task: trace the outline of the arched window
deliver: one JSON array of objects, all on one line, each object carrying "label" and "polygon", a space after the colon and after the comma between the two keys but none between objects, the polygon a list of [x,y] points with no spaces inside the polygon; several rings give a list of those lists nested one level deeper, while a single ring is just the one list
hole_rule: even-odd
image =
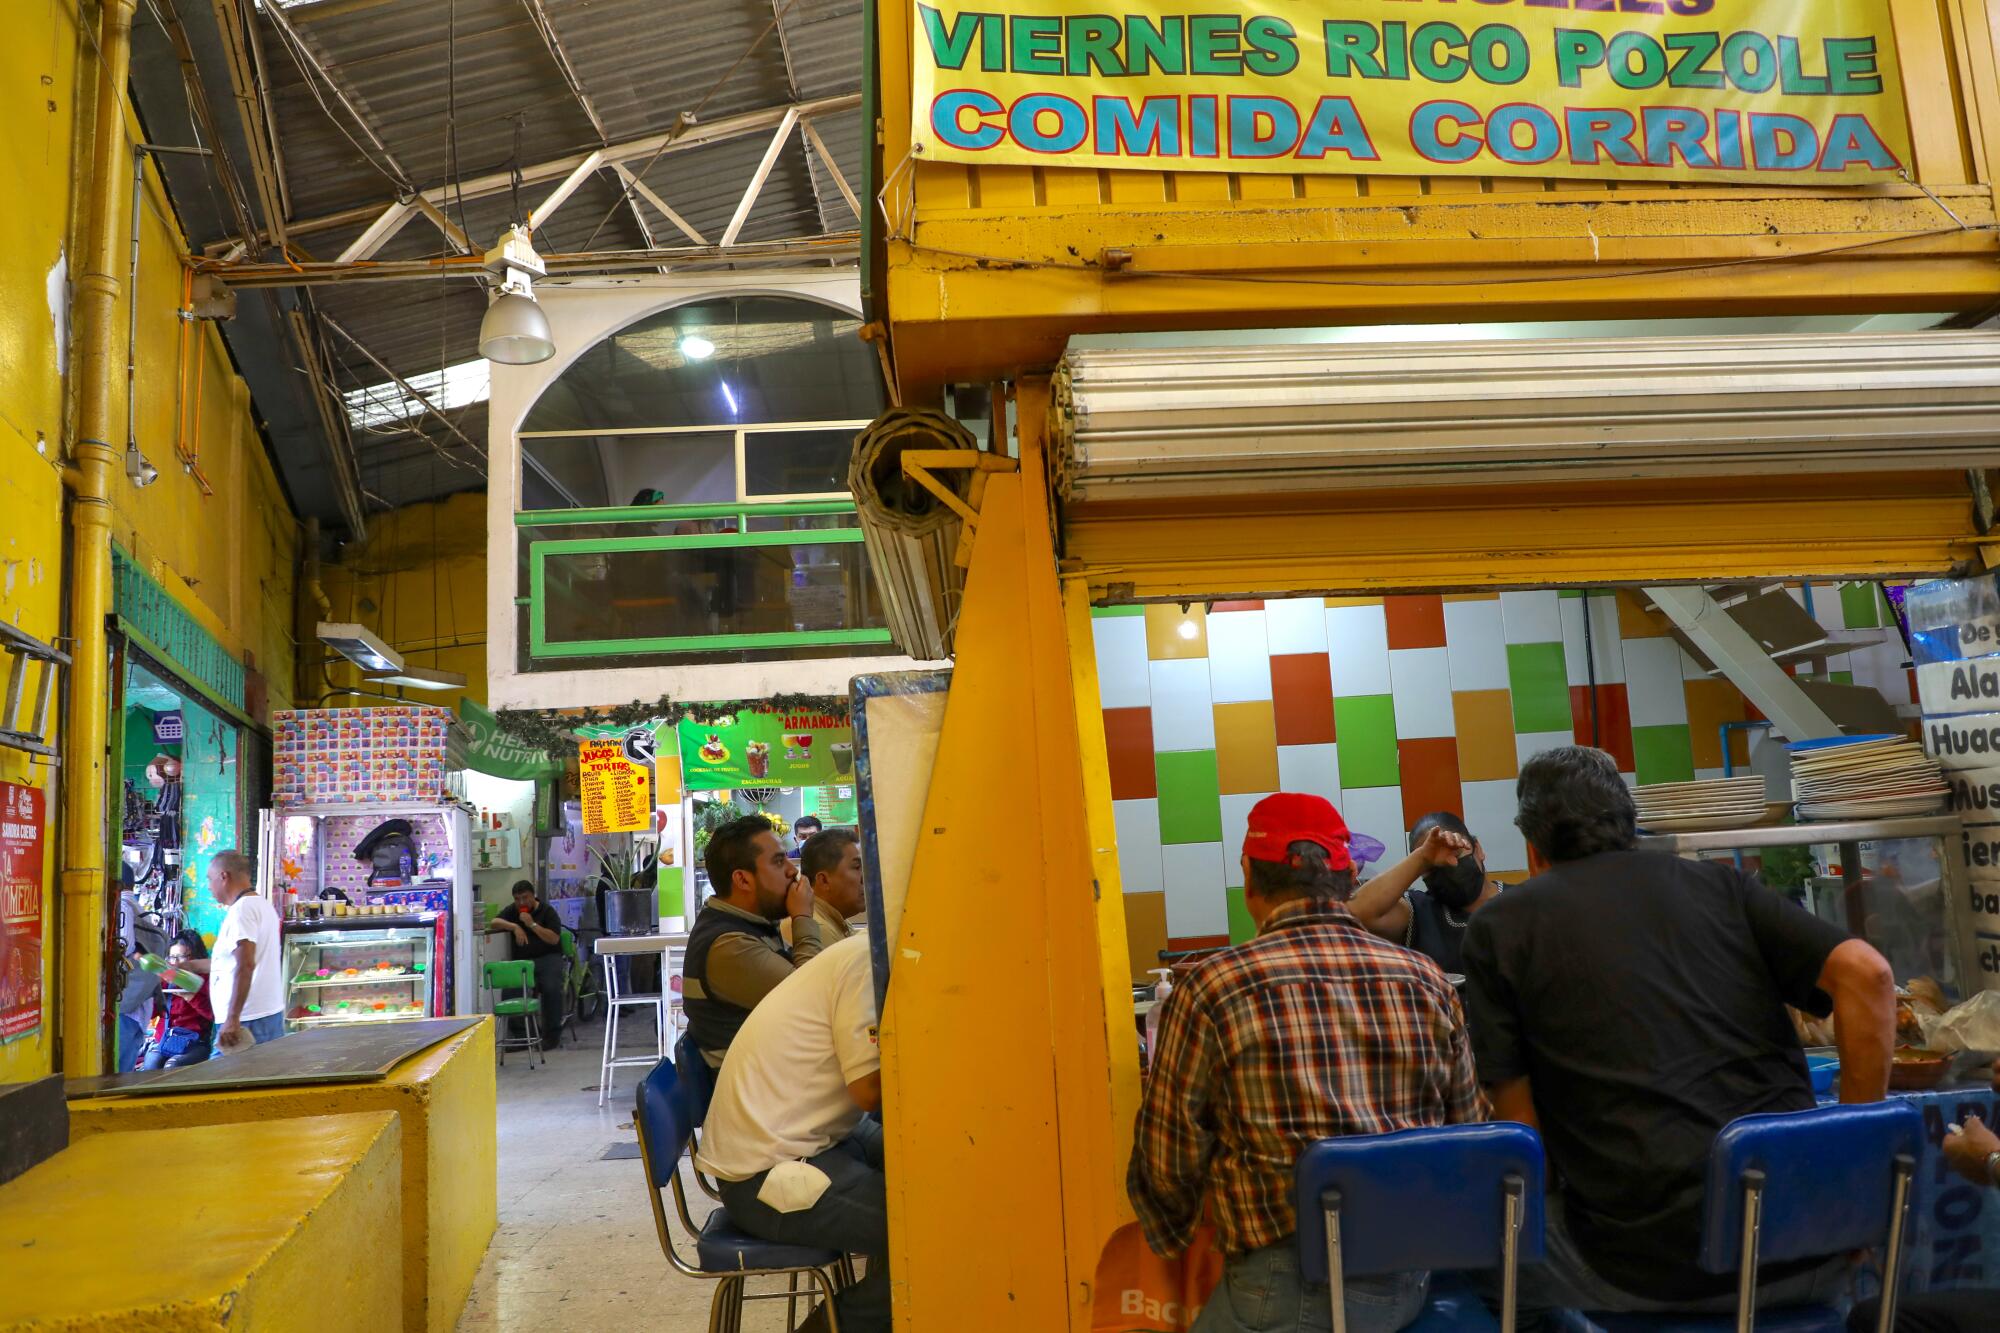
[{"label": "arched window", "polygon": [[740,295],[675,307],[629,325],[585,352],[541,395],[520,428],[519,545],[526,598],[521,637],[523,670],[844,655],[892,651],[845,478],[855,436],[880,409],[879,373],[854,316],[811,301]]}]

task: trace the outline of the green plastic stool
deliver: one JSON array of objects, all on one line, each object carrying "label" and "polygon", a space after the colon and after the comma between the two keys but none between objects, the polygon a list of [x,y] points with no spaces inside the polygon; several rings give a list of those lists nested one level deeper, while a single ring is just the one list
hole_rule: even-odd
[{"label": "green plastic stool", "polygon": [[[527,960],[487,961],[483,966],[483,983],[485,988],[499,993],[500,997],[492,1004],[492,1011],[497,1017],[522,1018],[525,1036],[511,1036],[504,1026],[496,1035],[496,1049],[501,1065],[508,1049],[528,1049],[532,1068],[538,1058],[544,1062],[540,1030],[541,1000],[536,990],[534,963]],[[507,998],[507,992],[518,989],[522,998]]]}]

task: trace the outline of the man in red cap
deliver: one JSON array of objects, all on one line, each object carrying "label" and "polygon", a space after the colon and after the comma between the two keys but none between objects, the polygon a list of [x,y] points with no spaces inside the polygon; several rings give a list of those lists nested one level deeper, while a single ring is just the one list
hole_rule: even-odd
[{"label": "man in red cap", "polygon": [[[1334,806],[1318,796],[1283,793],[1262,800],[1250,813],[1243,851],[1246,908],[1259,929],[1256,938],[1205,959],[1174,989],[1163,1008],[1155,1057],[1138,1116],[1127,1188],[1150,1247],[1164,1256],[1184,1252],[1207,1197],[1228,1262],[1223,1282],[1195,1324],[1197,1333],[1323,1326],[1328,1317],[1325,1289],[1304,1286],[1296,1266],[1293,1167],[1302,1150],[1317,1139],[1486,1120],[1461,1006],[1449,982],[1430,959],[1373,936],[1344,905],[1354,889],[1348,830]],[[1347,1281],[1345,1311],[1350,1333],[1392,1333],[1413,1321],[1425,1306],[1428,1273]]]}]

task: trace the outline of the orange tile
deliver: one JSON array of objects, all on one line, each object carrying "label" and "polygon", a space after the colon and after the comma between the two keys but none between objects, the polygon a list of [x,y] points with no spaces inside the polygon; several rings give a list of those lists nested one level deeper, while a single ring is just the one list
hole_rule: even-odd
[{"label": "orange tile", "polygon": [[1615,592],[1621,638],[1632,639],[1668,637],[1672,630],[1672,621],[1662,613],[1647,609],[1638,594],[1622,589]]},{"label": "orange tile", "polygon": [[1160,966],[1158,952],[1167,947],[1166,911],[1164,893],[1147,892],[1123,894],[1129,962],[1133,979],[1142,982],[1149,979],[1149,970]]},{"label": "orange tile", "polygon": [[1405,831],[1428,813],[1445,810],[1463,816],[1463,796],[1456,742],[1453,737],[1402,740],[1398,742]]},{"label": "orange tile", "polygon": [[[1724,766],[1719,728],[1723,723],[1744,721],[1747,717],[1747,703],[1738,690],[1726,680],[1698,679],[1684,682],[1694,767],[1716,769]],[[1748,764],[1748,734],[1740,731],[1731,734],[1731,751],[1736,764]]]},{"label": "orange tile", "polygon": [[1217,762],[1220,792],[1224,794],[1266,793],[1276,791],[1279,785],[1274,706],[1269,700],[1214,705]]},{"label": "orange tile", "polygon": [[1384,601],[1388,647],[1392,650],[1446,647],[1446,633],[1441,598],[1435,594],[1391,596]]},{"label": "orange tile", "polygon": [[1338,596],[1323,598],[1326,607],[1330,608],[1360,606],[1375,606],[1384,604],[1384,598],[1380,596]]},{"label": "orange tile", "polygon": [[1114,800],[1150,798],[1158,795],[1151,712],[1149,707],[1103,709],[1111,792]]},{"label": "orange tile", "polygon": [[1489,781],[1515,778],[1518,773],[1518,758],[1510,690],[1456,691],[1453,698],[1460,775],[1462,781]]},{"label": "orange tile", "polygon": [[[1204,607],[1198,604],[1192,606],[1184,613],[1177,604],[1148,604],[1145,608],[1145,617],[1149,660],[1206,659],[1208,650]],[[1191,638],[1182,633],[1182,626],[1190,621],[1196,629]]]},{"label": "orange tile", "polygon": [[1475,593],[1450,593],[1442,594],[1441,600],[1445,603],[1483,601],[1499,601],[1499,592],[1477,592]]}]

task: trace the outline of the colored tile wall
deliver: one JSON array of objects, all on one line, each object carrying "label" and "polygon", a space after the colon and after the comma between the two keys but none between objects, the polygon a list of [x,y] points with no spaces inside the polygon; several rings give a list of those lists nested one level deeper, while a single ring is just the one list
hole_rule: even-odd
[{"label": "colored tile wall", "polygon": [[[1669,622],[1632,593],[1548,591],[1438,596],[1312,598],[1097,609],[1093,627],[1134,976],[1155,963],[1158,950],[1245,939],[1252,931],[1242,903],[1240,846],[1249,809],[1272,790],[1302,790],[1334,800],[1351,826],[1400,853],[1409,824],[1435,808],[1462,813],[1487,850],[1490,871],[1514,880],[1526,873],[1526,848],[1512,821],[1519,764],[1555,744],[1598,744],[1636,785],[1722,775],[1721,724],[1752,716],[1743,697],[1725,681],[1709,678],[1672,636]],[[1878,631],[1894,618],[1875,584],[1845,584],[1792,590],[1829,631]],[[1828,671],[1883,690],[1893,703],[1911,699],[1900,642],[1889,627],[1882,645],[1862,644],[1828,662]],[[1747,737],[1732,734],[1733,762],[1747,763]]]}]

